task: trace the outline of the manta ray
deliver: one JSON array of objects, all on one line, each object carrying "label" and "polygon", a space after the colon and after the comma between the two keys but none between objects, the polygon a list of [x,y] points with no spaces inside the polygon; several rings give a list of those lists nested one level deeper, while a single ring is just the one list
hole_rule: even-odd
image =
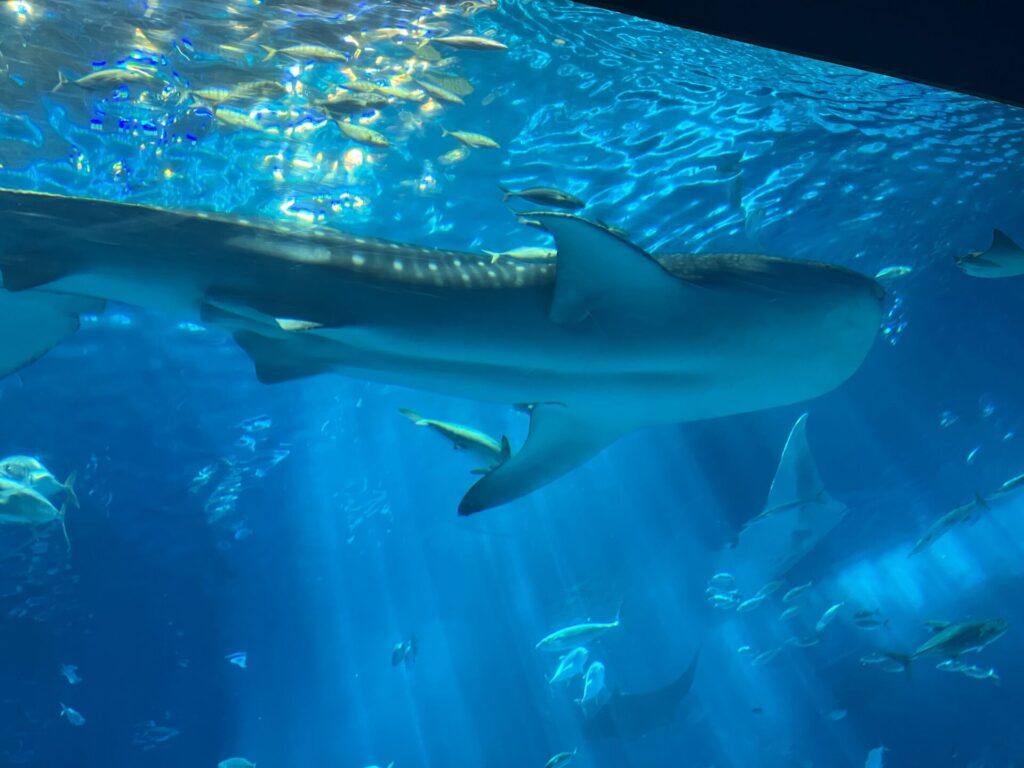
[{"label": "manta ray", "polygon": [[217,326],[229,334],[252,360],[259,381],[274,383],[330,372],[488,402],[532,405],[528,438],[510,458],[483,475],[461,500],[459,512],[466,515],[512,501],[565,475],[626,433],[640,428],[759,410],[813,398],[839,385],[861,365],[879,328],[884,291],[875,280],[839,266],[750,254],[651,254],[600,225],[568,213],[540,212],[523,214],[552,233],[558,255],[554,262],[530,263],[354,236],[326,228],[24,191],[0,190],[0,317],[18,343],[0,350],[0,375],[33,361],[76,329],[78,314],[101,301],[115,301]]},{"label": "manta ray", "polygon": [[744,526],[732,547],[727,548],[718,567],[734,576],[736,588],[743,597],[751,597],[771,581],[781,578],[813,549],[842,519],[848,511],[846,506],[832,498],[825,489],[809,447],[806,431],[807,414],[802,414],[793,426],[784,447],[763,511]]},{"label": "manta ray", "polygon": [[699,655],[698,651],[688,666],[679,677],[667,685],[645,693],[626,693],[616,690],[601,709],[591,718],[582,720],[584,737],[590,740],[613,738],[637,740],[657,728],[671,724],[679,704],[692,687]]}]

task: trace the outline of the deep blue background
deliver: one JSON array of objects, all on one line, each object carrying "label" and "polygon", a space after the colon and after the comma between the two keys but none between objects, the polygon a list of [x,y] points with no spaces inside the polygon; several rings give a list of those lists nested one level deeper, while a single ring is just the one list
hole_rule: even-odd
[{"label": "deep blue background", "polygon": [[[241,754],[265,766],[541,766],[552,753],[578,747],[581,766],[862,766],[868,750],[885,743],[890,766],[1009,766],[1022,757],[1020,507],[954,533],[913,561],[905,553],[932,519],[1024,470],[1020,373],[1023,282],[970,279],[953,268],[954,255],[985,246],[995,225],[1022,242],[1024,117],[1009,108],[553,2],[506,4],[501,14],[473,16],[480,31],[493,24],[513,47],[505,59],[468,58],[465,71],[478,88],[463,125],[496,135],[508,149],[437,173],[439,189],[422,197],[400,183],[425,174],[426,162],[449,148],[434,123],[404,139],[374,173],[346,181],[369,205],[323,222],[431,245],[508,248],[532,241],[500,205],[497,181],[558,183],[589,199],[588,214],[623,225],[641,245],[657,250],[751,250],[828,260],[866,271],[906,263],[914,273],[889,285],[903,305],[855,376],[836,391],[796,407],[651,430],[627,437],[566,478],[513,505],[460,521],[454,513],[474,464],[398,414],[399,406],[522,440],[526,418],[508,407],[479,405],[331,376],[266,388],[256,383],[248,360],[224,336],[175,326],[177,320],[115,307],[29,368],[0,382],[0,452],[38,455],[59,478],[77,470],[82,509],[69,511],[70,557],[57,530],[33,546],[19,529],[0,529],[0,764],[92,768],[206,765]],[[88,128],[95,102],[54,97],[48,58],[19,86],[4,72],[0,92],[25,113],[2,124],[3,183],[194,207],[274,213],[284,194],[256,161],[278,139],[215,131],[192,147],[134,146],[124,131]],[[811,446],[830,494],[850,506],[849,516],[790,577],[791,585],[812,579],[803,627],[840,599],[884,611],[889,627],[867,634],[840,616],[813,649],[785,649],[769,666],[753,667],[737,646],[772,647],[786,639],[776,602],[744,615],[713,611],[702,595],[720,547],[762,508],[786,433],[805,409]],[[622,606],[622,626],[594,646],[612,687],[646,691],[674,678],[702,647],[696,685],[672,725],[637,743],[584,744],[570,692],[546,684],[555,661],[533,649],[546,632],[589,617],[607,621]],[[923,621],[1008,618],[1010,633],[971,662],[999,670],[1001,687],[919,665],[908,678],[860,665],[858,657],[877,647],[911,650],[924,639]],[[133,741],[137,724],[150,720],[180,730],[179,736],[145,753]],[[241,480],[232,509],[211,522],[209,498],[235,467]],[[409,669],[390,667],[390,648],[411,633],[420,639],[419,663]],[[97,19],[76,52],[79,75],[104,48]],[[77,729],[58,716],[61,701],[81,711],[88,723]],[[58,673],[62,663],[77,664],[84,683],[71,688]],[[250,435],[241,423],[262,415],[272,424]],[[69,141],[93,171],[72,170]],[[179,163],[175,181],[162,186],[164,161]],[[224,660],[241,649],[249,655],[245,671]],[[132,169],[121,177],[108,172],[124,156]],[[212,464],[215,477],[203,486],[194,479]],[[337,136],[312,138],[337,153]],[[478,98],[505,89],[485,110]],[[188,76],[212,84],[198,65]]]}]

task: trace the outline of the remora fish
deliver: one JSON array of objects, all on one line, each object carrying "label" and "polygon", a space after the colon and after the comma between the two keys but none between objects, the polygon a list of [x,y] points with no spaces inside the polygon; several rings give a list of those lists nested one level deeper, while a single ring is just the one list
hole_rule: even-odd
[{"label": "remora fish", "polygon": [[409,409],[400,408],[399,412],[418,426],[427,427],[451,442],[455,450],[464,450],[486,463],[488,470],[508,460],[511,455],[511,448],[507,437],[503,435],[500,442],[480,431],[463,425],[424,418]]},{"label": "remora fish", "polygon": [[567,651],[592,641],[606,632],[620,626],[620,618],[618,613],[613,622],[587,622],[563,628],[544,637],[535,645],[536,649],[547,652],[554,652]]},{"label": "remora fish", "polygon": [[[490,263],[488,257],[390,242],[275,221],[256,222],[226,215],[194,213],[40,193],[0,190],[0,266],[6,291],[0,291],[0,317],[16,349],[0,348],[0,374],[8,373],[38,357],[77,327],[77,317],[68,318],[69,301],[108,299],[167,312],[179,320],[207,323],[228,331],[252,360],[261,382],[276,382],[332,372],[489,402],[534,404],[527,441],[512,458],[480,479],[461,500],[460,514],[469,514],[512,501],[561,477],[625,434],[639,428],[759,410],[813,398],[838,386],[858,368],[871,346],[881,321],[884,292],[873,279],[833,265],[745,254],[651,254],[574,215],[551,212],[529,213],[554,234],[558,264]],[[35,325],[11,307],[32,296]],[[306,321],[308,330],[283,330],[276,318]]]},{"label": "remora fish", "polygon": [[1024,274],[1024,250],[1006,234],[995,228],[991,245],[984,251],[972,252],[955,258],[957,267],[970,276],[985,278],[1002,278],[1018,276]]}]

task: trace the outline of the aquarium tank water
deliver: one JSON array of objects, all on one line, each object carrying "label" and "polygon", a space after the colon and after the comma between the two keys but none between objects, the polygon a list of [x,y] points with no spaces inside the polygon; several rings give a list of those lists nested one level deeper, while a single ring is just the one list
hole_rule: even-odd
[{"label": "aquarium tank water", "polygon": [[808,768],[1024,765],[1024,605],[1024,405],[1020,375],[1024,346],[1024,112],[1019,108],[559,0],[400,0],[4,0],[0,19],[0,765],[48,768],[469,768]]}]

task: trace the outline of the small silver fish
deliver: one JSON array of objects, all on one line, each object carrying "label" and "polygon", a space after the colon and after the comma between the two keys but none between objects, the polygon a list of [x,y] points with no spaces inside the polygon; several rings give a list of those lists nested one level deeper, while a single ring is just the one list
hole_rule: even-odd
[{"label": "small silver fish", "polygon": [[230,663],[242,669],[247,669],[247,654],[244,650],[226,655],[225,658]]},{"label": "small silver fish", "polygon": [[82,678],[77,673],[78,667],[75,665],[65,664],[61,666],[61,673],[70,685],[76,685],[82,683]]},{"label": "small silver fish", "polygon": [[72,726],[83,726],[86,722],[84,716],[76,710],[61,703],[60,705],[61,709],[60,716],[65,717]]},{"label": "small silver fish", "polygon": [[987,680],[991,680],[997,685],[1001,684],[1001,679],[993,668],[986,670],[974,665],[964,666],[959,670],[965,675],[976,679]]},{"label": "small silver fish", "polygon": [[816,631],[820,632],[830,624],[837,614],[845,605],[845,601],[836,604],[827,609],[816,624]]},{"label": "small silver fish", "polygon": [[731,589],[735,584],[735,579],[730,573],[720,572],[711,577],[709,584],[714,587],[721,589]]},{"label": "small silver fish", "polygon": [[810,581],[805,584],[794,587],[787,591],[782,598],[782,603],[788,603],[795,599],[801,594],[812,586],[812,582]]},{"label": "small silver fish", "polygon": [[814,637],[805,638],[791,637],[786,642],[791,645],[801,648],[806,648],[816,646],[820,641],[818,638]]},{"label": "small silver fish", "polygon": [[763,595],[759,595],[743,601],[737,606],[737,612],[749,612],[756,609],[765,601],[766,597]]},{"label": "small silver fish", "polygon": [[756,594],[756,596],[765,597],[772,595],[784,584],[783,579],[769,582],[760,588]]},{"label": "small silver fish", "polygon": [[751,663],[754,666],[759,666],[768,663],[774,659],[782,649],[780,646],[761,653],[754,657]]},{"label": "small silver fish", "polygon": [[578,750],[573,750],[573,752],[561,752],[551,757],[545,764],[545,768],[563,768],[571,763],[573,758],[576,754]]},{"label": "small silver fish", "polygon": [[906,276],[911,274],[913,270],[912,267],[899,265],[884,268],[878,271],[875,276],[875,280],[881,280],[898,278]]},{"label": "small silver fish", "polygon": [[872,652],[859,658],[860,663],[864,665],[871,665],[882,664],[890,660],[888,656],[878,652]]},{"label": "small silver fish", "polygon": [[953,659],[947,659],[937,664],[936,669],[949,672],[958,672],[965,669],[964,663]]}]

